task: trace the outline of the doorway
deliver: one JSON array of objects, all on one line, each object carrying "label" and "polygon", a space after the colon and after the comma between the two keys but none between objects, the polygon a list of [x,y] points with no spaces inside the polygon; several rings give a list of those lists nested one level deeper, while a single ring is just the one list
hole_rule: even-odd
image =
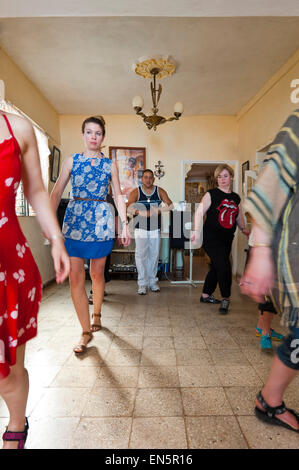
[{"label": "doorway", "polygon": [[[192,221],[195,210],[195,204],[200,203],[206,191],[215,187],[214,172],[217,166],[221,164],[228,164],[233,168],[234,172],[233,191],[238,193],[239,171],[239,162],[235,160],[231,161],[182,161],[182,200],[191,204]],[[209,259],[202,248],[194,250],[193,277],[194,280],[204,280],[208,270],[208,263]],[[234,240],[232,250],[232,271],[235,275],[237,268],[237,245],[236,240]],[[184,261],[187,268],[189,265],[189,252],[185,250]]]}]

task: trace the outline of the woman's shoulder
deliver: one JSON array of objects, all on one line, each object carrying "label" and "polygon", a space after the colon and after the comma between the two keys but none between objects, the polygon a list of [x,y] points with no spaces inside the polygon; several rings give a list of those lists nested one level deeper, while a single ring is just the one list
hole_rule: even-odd
[{"label": "woman's shoulder", "polygon": [[237,193],[233,191],[232,192],[231,194],[235,197],[234,198],[240,202],[241,200],[241,198],[238,193]]}]

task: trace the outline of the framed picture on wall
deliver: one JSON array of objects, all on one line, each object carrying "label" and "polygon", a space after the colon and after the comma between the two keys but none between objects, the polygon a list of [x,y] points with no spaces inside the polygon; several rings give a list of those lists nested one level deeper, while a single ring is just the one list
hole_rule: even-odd
[{"label": "framed picture on wall", "polygon": [[242,188],[244,187],[245,177],[245,172],[250,169],[249,168],[250,166],[249,161],[244,161],[246,162],[242,163]]},{"label": "framed picture on wall", "polygon": [[143,147],[109,147],[109,157],[112,161],[116,161],[118,167],[119,173],[120,184],[121,192],[126,202],[131,191],[135,188],[141,184],[141,179],[143,171],[146,167],[146,149]]},{"label": "framed picture on wall", "polygon": [[51,175],[50,178],[52,182],[56,182],[58,178],[59,174],[60,166],[60,151],[57,147],[53,146],[52,153],[51,171]]}]

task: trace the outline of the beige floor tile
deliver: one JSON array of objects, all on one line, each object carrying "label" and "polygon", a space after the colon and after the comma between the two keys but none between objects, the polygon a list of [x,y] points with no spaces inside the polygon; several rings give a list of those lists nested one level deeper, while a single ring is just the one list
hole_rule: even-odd
[{"label": "beige floor tile", "polygon": [[80,418],[72,418],[58,417],[52,418],[36,417],[29,419],[29,428],[28,439],[26,443],[26,448],[31,449],[66,449],[70,448],[72,436],[74,435],[80,420]]},{"label": "beige floor tile", "polygon": [[144,337],[143,346],[144,350],[157,348],[160,349],[174,349],[174,347],[173,338],[168,336],[169,337]]},{"label": "beige floor tile", "polygon": [[67,367],[98,367],[102,365],[107,354],[111,346],[97,346],[93,344],[92,346],[88,346],[86,353],[81,355],[77,355],[73,352],[69,358],[64,365]]},{"label": "beige floor tile", "polygon": [[184,365],[213,365],[213,364],[209,351],[205,349],[176,349],[177,365],[181,366]]},{"label": "beige floor tile", "polygon": [[163,337],[172,336],[173,332],[172,333],[172,328],[167,326],[145,326],[144,332],[144,336],[149,337]]},{"label": "beige floor tile", "polygon": [[207,349],[206,343],[205,342],[202,336],[175,336],[174,339],[174,346],[176,350],[180,350],[193,349],[191,350],[198,349]]},{"label": "beige floor tile", "polygon": [[216,370],[213,366],[201,365],[194,365],[190,366],[178,366],[178,371],[181,387],[207,387],[220,386],[221,384]]},{"label": "beige floor tile", "polygon": [[189,446],[192,449],[244,449],[248,448],[242,434],[236,418],[229,416],[210,416],[208,417],[191,417],[186,418],[186,423]]},{"label": "beige floor tile", "polygon": [[146,328],[151,327],[151,328],[160,327],[170,327],[170,321],[168,317],[156,317],[150,316],[152,317],[147,317],[145,321],[145,326]]},{"label": "beige floor tile", "polygon": [[234,414],[239,416],[243,415],[248,416],[254,414],[255,398],[260,389],[260,386],[247,386],[245,387],[226,387],[225,392],[227,396],[233,410]]},{"label": "beige floor tile", "polygon": [[176,367],[169,367],[156,366],[154,367],[141,367],[139,376],[138,385],[139,388],[151,388],[174,387],[179,387],[179,381],[177,369]]},{"label": "beige floor tile", "polygon": [[113,388],[124,387],[126,388],[137,387],[139,368],[137,367],[130,367],[122,366],[118,367],[110,366],[98,368],[97,377],[92,390],[95,393],[98,388]]},{"label": "beige floor tile", "polygon": [[48,387],[55,378],[63,366],[46,366],[48,367],[40,366],[29,366],[28,369],[30,385],[31,389],[35,388]]},{"label": "beige floor tile", "polygon": [[260,365],[269,367],[269,370],[272,363],[274,355],[273,351],[262,351],[258,344],[254,347],[242,348],[242,353],[248,360],[253,366],[259,367]]},{"label": "beige floor tile", "polygon": [[134,418],[133,421],[132,432],[130,442],[130,449],[186,449],[187,447],[186,435],[184,419],[179,417],[166,417],[168,418],[159,417],[157,418]]},{"label": "beige floor tile", "polygon": [[72,353],[70,349],[68,348],[64,350],[57,351],[49,349],[50,348],[42,347],[44,348],[37,351],[27,355],[26,359],[26,363],[29,367],[34,366],[62,366],[68,359]]},{"label": "beige floor tile", "polygon": [[146,416],[150,417],[159,416],[170,416],[168,417],[182,416],[183,412],[181,396],[179,389],[167,389],[169,388],[160,389],[154,388],[156,389],[138,389],[137,391],[135,407],[134,414],[135,417],[140,416]]},{"label": "beige floor tile", "polygon": [[240,416],[238,419],[241,428],[246,438],[250,448],[255,449],[298,449],[299,445],[299,435],[291,431],[279,426],[274,426],[260,421],[254,416]]},{"label": "beige floor tile", "polygon": [[[261,351],[255,332],[257,309],[255,302],[241,295],[237,284],[233,283],[231,309],[226,317],[219,315],[217,307],[199,303],[201,288],[195,289],[189,286],[173,286],[167,281],[160,282],[161,290],[159,295],[138,296],[136,281],[112,281],[107,287],[109,294],[102,305],[103,329],[97,332],[84,355],[76,356],[72,351],[80,336],[81,329],[73,307],[67,282],[61,286],[53,285],[45,289],[39,316],[38,336],[27,344],[26,361],[30,376],[30,392],[27,411],[30,421],[28,448],[51,448],[55,449],[82,448],[162,448],[194,448],[246,448],[247,440],[252,448],[261,445],[256,436],[262,436],[265,430],[266,447],[296,447],[298,436],[281,428],[276,429],[259,422],[253,415],[254,397],[268,376],[274,352],[270,354]],[[289,386],[284,397],[287,406],[299,411],[299,376]],[[6,426],[8,413],[5,404],[0,399],[0,423]],[[279,324],[280,318],[274,317],[272,326],[278,331],[284,331]],[[92,284],[87,280],[86,293]]]},{"label": "beige floor tile", "polygon": [[208,348],[219,349],[239,349],[238,345],[235,341],[226,331],[222,330],[217,330],[219,331],[212,331],[209,333],[202,332],[203,336],[204,339],[208,347]]},{"label": "beige floor tile", "polygon": [[128,448],[129,439],[132,420],[131,418],[122,417],[124,418],[115,417],[113,418],[82,418],[71,443],[71,448],[76,449],[124,449]]},{"label": "beige floor tile", "polygon": [[98,375],[99,368],[95,367],[87,367],[83,368],[81,367],[77,367],[63,366],[60,371],[52,382],[50,386],[52,388],[64,387],[65,388],[91,388],[94,384]]},{"label": "beige floor tile", "polygon": [[213,363],[218,366],[225,365],[245,365],[249,366],[251,365],[243,353],[240,349],[217,349],[209,348],[209,351],[213,360]]},{"label": "beige floor tile", "polygon": [[135,396],[135,388],[107,388],[95,387],[88,395],[86,405],[82,414],[83,417],[119,417],[124,416],[131,417],[133,411]]},{"label": "beige floor tile", "polygon": [[221,382],[224,387],[235,386],[262,386],[262,382],[261,380],[255,371],[253,367],[249,366],[238,366],[234,365],[232,366],[229,365],[225,366],[215,366],[217,372],[219,376]]},{"label": "beige floor tile", "polygon": [[185,416],[222,416],[233,415],[233,412],[222,387],[202,387],[200,388],[182,388],[182,396],[184,411]]},{"label": "beige floor tile", "polygon": [[116,349],[131,349],[140,350],[142,349],[143,341],[143,337],[141,336],[125,336],[119,337],[121,336],[115,336],[111,344],[111,350]]},{"label": "beige floor tile", "polygon": [[151,349],[147,348],[142,351],[141,362],[141,366],[172,366],[176,365],[176,355],[174,349]]},{"label": "beige floor tile", "polygon": [[137,328],[134,326],[120,326],[122,327],[118,327],[115,334],[122,337],[125,336],[131,336],[129,335],[136,336],[142,336],[144,331],[144,326],[140,326]]},{"label": "beige floor tile", "polygon": [[129,349],[110,349],[110,350],[105,358],[105,363],[106,365],[117,366],[138,366],[140,362],[141,354],[141,352],[137,350]]},{"label": "beige floor tile", "polygon": [[173,336],[176,337],[184,337],[182,338],[189,337],[200,337],[201,335],[200,329],[196,326],[197,327],[192,327],[188,328],[186,327],[172,326]]},{"label": "beige floor tile", "polygon": [[89,388],[73,388],[69,389],[63,388],[57,388],[55,389],[46,389],[42,397],[33,411],[32,415],[34,418],[43,417],[80,417],[82,413],[88,394]]},{"label": "beige floor tile", "polygon": [[33,385],[33,386],[30,385],[29,389],[29,393],[26,411],[26,416],[31,416],[33,411],[41,400],[45,394],[48,389],[44,387],[37,387]]}]

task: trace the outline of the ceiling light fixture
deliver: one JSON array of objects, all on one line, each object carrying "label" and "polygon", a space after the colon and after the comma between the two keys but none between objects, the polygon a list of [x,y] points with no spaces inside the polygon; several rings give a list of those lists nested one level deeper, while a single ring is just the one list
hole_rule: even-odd
[{"label": "ceiling light fixture", "polygon": [[139,75],[145,78],[152,78],[151,85],[150,84],[153,106],[152,110],[153,114],[148,116],[142,112],[144,102],[142,96],[135,96],[132,103],[134,109],[137,115],[141,116],[148,128],[156,130],[158,125],[162,124],[169,121],[178,120],[184,111],[183,105],[181,102],[177,102],[174,107],[174,117],[167,118],[158,115],[159,108],[157,107],[159,102],[162,91],[161,83],[157,89],[156,80],[164,78],[172,74],[175,70],[175,65],[166,58],[154,58],[150,59],[144,60],[134,65],[134,71]]}]

